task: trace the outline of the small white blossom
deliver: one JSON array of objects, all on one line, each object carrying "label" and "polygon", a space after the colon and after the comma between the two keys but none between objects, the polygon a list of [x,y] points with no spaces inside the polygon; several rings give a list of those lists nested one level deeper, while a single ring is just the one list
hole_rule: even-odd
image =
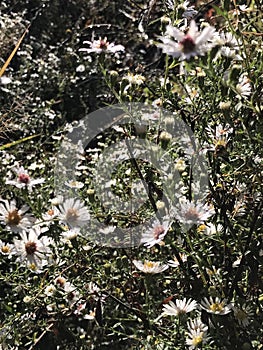
[{"label": "small white blossom", "polygon": [[41,232],[40,228],[36,227],[33,230],[32,228],[26,232],[24,231],[20,233],[20,240],[15,238],[14,242],[16,253],[19,257],[19,259],[22,263],[25,262],[28,267],[33,271],[37,272],[41,270],[43,266],[48,265],[48,259],[52,252],[50,248],[52,241],[49,237],[45,236],[40,236]]},{"label": "small white blossom", "polygon": [[187,332],[186,344],[189,346],[189,350],[194,350],[192,349],[200,348],[200,345],[207,343],[208,340],[207,333],[202,331],[198,329],[199,330],[189,330],[189,332]]},{"label": "small white blossom", "polygon": [[29,209],[28,205],[24,205],[19,209],[18,210],[17,205],[15,200],[11,200],[10,202],[4,199],[0,200],[0,222],[4,224],[8,230],[10,230],[13,232],[19,232],[32,226],[35,220],[31,215],[26,213]]},{"label": "small white blossom", "polygon": [[51,284],[52,285],[49,285],[45,288],[44,293],[46,296],[52,296],[54,295],[56,291],[56,287],[55,286]]},{"label": "small white blossom", "polygon": [[252,89],[250,82],[250,81],[246,75],[244,74],[240,76],[239,80],[237,86],[236,84],[237,97],[242,97],[246,99],[247,98],[251,95]]},{"label": "small white blossom", "polygon": [[208,298],[204,298],[201,302],[201,303],[200,307],[209,313],[220,315],[225,315],[231,312],[232,310],[232,306],[231,304],[227,304],[227,302],[225,299],[221,300],[221,299],[217,297],[214,300],[211,296],[208,300]]},{"label": "small white blossom", "polygon": [[189,299],[184,298],[183,300],[176,299],[175,302],[175,303],[171,301],[167,304],[163,305],[163,315],[166,315],[177,316],[181,314],[185,314],[190,312],[196,309],[197,307],[197,303],[195,300]]},{"label": "small white blossom", "polygon": [[180,221],[182,223],[190,225],[194,224],[198,224],[202,223],[210,218],[215,213],[214,209],[206,204],[204,204],[200,201],[192,202],[189,201],[183,197],[179,199],[179,207],[176,213],[175,214],[176,219]]},{"label": "small white blossom", "polygon": [[11,256],[15,254],[15,248],[13,244],[2,242],[4,241],[0,240],[0,254],[4,255],[10,258]]},{"label": "small white blossom", "polygon": [[88,223],[90,219],[90,215],[87,209],[84,205],[79,199],[69,198],[71,199],[66,199],[59,207],[60,214],[58,216],[61,221],[65,224],[70,226],[71,228],[76,227],[82,227]]},{"label": "small white blossom", "polygon": [[136,260],[133,260],[133,264],[135,265],[137,269],[145,273],[154,274],[160,273],[164,271],[169,268],[169,266],[165,264],[161,264],[160,262],[156,262],[145,260],[144,262]]},{"label": "small white blossom", "polygon": [[7,179],[6,182],[6,184],[13,185],[17,187],[18,188],[25,188],[31,191],[33,186],[40,184],[41,184],[46,181],[45,180],[44,178],[34,179],[32,179],[28,173],[24,168],[25,167],[20,167],[19,169],[15,168],[14,171],[16,174],[17,178],[14,180]]},{"label": "small white blossom", "polygon": [[94,52],[100,54],[98,53],[106,52],[115,53],[119,51],[124,51],[125,49],[123,45],[115,45],[114,43],[110,43],[108,42],[106,36],[104,39],[100,38],[98,40],[88,41],[84,41],[83,44],[87,44],[91,47],[89,48],[82,48],[78,51],[83,51],[89,53],[90,53]]},{"label": "small white blossom", "polygon": [[144,233],[143,234],[141,238],[141,243],[143,243],[147,248],[151,248],[152,247],[156,244],[161,244],[168,231],[170,226],[170,221],[168,220],[164,220],[162,224],[157,218],[153,223],[151,227]]}]

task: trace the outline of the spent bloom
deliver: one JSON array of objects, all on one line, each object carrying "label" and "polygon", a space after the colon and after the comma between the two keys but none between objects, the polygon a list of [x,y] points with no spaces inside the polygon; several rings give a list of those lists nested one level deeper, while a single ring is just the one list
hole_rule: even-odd
[{"label": "spent bloom", "polygon": [[185,314],[190,312],[196,309],[197,307],[197,303],[195,300],[183,298],[185,299],[181,300],[177,299],[176,298],[175,303],[171,301],[163,306],[163,315],[168,315],[177,316],[181,314]]},{"label": "spent bloom", "polygon": [[214,40],[216,31],[215,32],[215,28],[209,25],[204,28],[200,33],[198,30],[198,28],[194,20],[191,20],[188,32],[186,34],[182,31],[168,24],[166,31],[166,35],[160,37],[162,43],[158,43],[157,46],[161,48],[163,52],[167,54],[180,59],[181,60],[187,60],[191,58],[199,55],[203,55],[216,45],[216,41]]},{"label": "spent bloom", "polygon": [[161,264],[160,262],[156,262],[145,260],[144,262],[136,260],[133,260],[133,264],[135,265],[137,269],[145,273],[154,274],[160,273],[166,270],[169,266],[165,264]]},{"label": "spent bloom", "polygon": [[69,198],[64,201],[59,207],[60,214],[58,216],[61,221],[65,224],[70,226],[71,228],[76,227],[82,227],[88,223],[90,219],[90,215],[87,209],[84,205],[79,199]]},{"label": "spent bloom", "polygon": [[14,171],[16,175],[16,179],[11,180],[9,179],[6,180],[6,184],[12,185],[18,188],[25,188],[31,191],[33,186],[40,184],[41,184],[46,180],[43,178],[35,179],[31,178],[31,177],[28,172],[23,168],[25,167],[18,167],[20,168],[15,168]]},{"label": "spent bloom", "polygon": [[225,315],[231,312],[232,310],[232,306],[231,304],[227,304],[227,301],[224,299],[222,300],[216,296],[214,300],[211,296],[208,300],[208,298],[204,298],[201,302],[201,308],[208,312],[208,313],[220,315]]},{"label": "spent bloom", "polygon": [[123,51],[125,50],[124,46],[120,45],[115,45],[114,43],[110,43],[107,41],[107,37],[104,37],[104,39],[100,38],[98,40],[88,41],[84,41],[83,44],[87,44],[91,47],[87,48],[82,48],[78,51],[83,51],[89,53],[90,53],[94,52],[99,54],[103,52],[106,52],[115,53],[119,51]]},{"label": "spent bloom", "polygon": [[16,202],[14,199],[9,202],[9,201],[3,199],[1,200],[0,201],[0,222],[5,225],[7,229],[11,230],[13,232],[20,232],[24,229],[26,229],[32,225],[35,219],[29,214],[26,214],[29,208],[28,206],[24,205],[19,209],[18,210]]},{"label": "spent bloom", "polygon": [[16,255],[18,255],[21,262],[26,262],[26,264],[31,270],[36,271],[41,271],[42,267],[48,264],[48,259],[52,252],[50,248],[52,241],[49,237],[45,236],[40,237],[41,233],[40,228],[36,227],[34,229],[32,228],[26,232],[22,231],[20,234],[20,239],[14,239],[14,243],[16,251]]},{"label": "spent bloom", "polygon": [[253,317],[254,314],[251,306],[245,306],[239,307],[233,306],[234,317],[242,327],[246,327],[249,325],[250,321]]}]

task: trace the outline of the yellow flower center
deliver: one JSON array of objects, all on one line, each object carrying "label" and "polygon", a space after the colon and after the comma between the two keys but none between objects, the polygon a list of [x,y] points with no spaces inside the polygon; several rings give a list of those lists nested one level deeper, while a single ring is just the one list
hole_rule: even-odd
[{"label": "yellow flower center", "polygon": [[10,248],[7,246],[5,245],[1,247],[1,251],[5,254],[10,252]]},{"label": "yellow flower center", "polygon": [[215,147],[216,149],[221,148],[226,148],[227,144],[227,141],[225,139],[221,139],[217,141],[215,145]]},{"label": "yellow flower center", "polygon": [[7,224],[13,226],[17,226],[20,222],[22,218],[18,213],[18,209],[14,209],[13,211],[8,212],[7,218],[6,220]]},{"label": "yellow flower center", "polygon": [[196,346],[200,344],[201,343],[202,343],[203,338],[203,334],[202,333],[199,335],[194,337],[193,340],[193,345]]},{"label": "yellow flower center", "polygon": [[221,303],[215,303],[210,306],[210,310],[213,312],[221,312],[223,309],[223,304]]},{"label": "yellow flower center", "polygon": [[198,226],[197,231],[199,233],[204,232],[206,229],[206,225],[204,224],[202,224]]},{"label": "yellow flower center", "polygon": [[144,263],[144,267],[147,268],[154,268],[155,264],[154,262],[147,261]]},{"label": "yellow flower center", "polygon": [[37,268],[37,266],[33,263],[32,263],[28,266],[30,270],[35,271]]}]

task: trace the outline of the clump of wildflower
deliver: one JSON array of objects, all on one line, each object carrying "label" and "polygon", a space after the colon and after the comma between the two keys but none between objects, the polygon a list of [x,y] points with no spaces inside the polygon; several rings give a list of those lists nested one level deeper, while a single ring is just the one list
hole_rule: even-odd
[{"label": "clump of wildflower", "polygon": [[[193,57],[203,55],[216,45],[216,41],[214,40],[216,31],[214,27],[210,26],[211,25],[207,26],[199,33],[198,28],[194,20],[191,20],[188,32],[186,34],[178,29],[170,25],[167,26],[166,32],[165,36],[161,36],[160,38],[163,43],[158,43],[157,46],[161,48],[163,52],[167,54],[180,59],[181,60],[187,60]],[[172,37],[173,39],[169,38]]]},{"label": "clump of wildflower", "polygon": [[156,262],[145,260],[144,262],[136,260],[133,260],[133,264],[135,265],[137,269],[145,273],[154,274],[160,273],[164,271],[169,268],[169,266],[165,264],[161,264],[160,262]]}]

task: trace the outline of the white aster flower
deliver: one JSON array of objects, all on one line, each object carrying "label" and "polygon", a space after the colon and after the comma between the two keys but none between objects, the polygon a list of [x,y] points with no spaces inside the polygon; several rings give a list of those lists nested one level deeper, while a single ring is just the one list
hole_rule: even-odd
[{"label": "white aster flower", "polygon": [[[200,55],[204,55],[208,51],[214,46],[216,45],[216,41],[214,40],[215,34],[215,28],[211,26],[207,26],[199,33],[198,28],[194,20],[192,20],[187,34],[174,27],[170,25],[167,26],[166,35],[160,37],[163,43],[158,43],[157,46],[161,48],[163,52],[173,57],[180,58],[180,60],[187,60],[193,57]],[[171,36],[174,40],[170,38]]]},{"label": "white aster flower", "polygon": [[61,234],[64,240],[67,241],[75,239],[79,234],[80,236],[80,228],[76,227],[73,228],[66,231],[62,232],[62,234]]},{"label": "white aster flower", "polygon": [[231,135],[233,134],[233,128],[228,124],[227,124],[224,126],[221,124],[218,125],[217,124],[214,130],[212,127],[207,127],[206,129],[208,134],[211,138],[213,142],[214,145],[209,149],[211,150],[216,150],[219,148],[226,148],[228,143],[231,139]]},{"label": "white aster flower", "polygon": [[197,307],[197,303],[195,300],[189,299],[184,298],[183,300],[176,299],[175,302],[175,303],[171,301],[167,304],[163,305],[163,315],[166,316],[166,315],[177,316],[179,315],[188,313],[196,309]]},{"label": "white aster flower", "polygon": [[9,201],[5,200],[1,199],[3,200],[0,200],[0,222],[7,226],[5,227],[13,232],[20,232],[25,229],[26,229],[31,226],[35,220],[30,214],[26,214],[29,208],[28,206],[24,205],[19,209],[17,208],[16,201],[14,200]]},{"label": "white aster flower", "polygon": [[58,216],[61,221],[65,224],[70,226],[71,228],[76,227],[82,227],[88,223],[90,219],[90,215],[87,209],[84,205],[79,199],[69,198],[71,199],[66,199],[59,207],[60,214]]},{"label": "white aster flower", "polygon": [[218,234],[219,234],[224,231],[222,230],[224,229],[222,225],[220,224],[217,225],[217,226],[211,223],[206,223],[208,224],[202,224],[197,227],[197,232],[200,234],[204,234],[208,236],[212,236]]},{"label": "white aster flower", "polygon": [[232,304],[227,304],[227,302],[225,299],[221,300],[221,299],[217,297],[214,300],[211,296],[208,300],[208,298],[204,298],[201,302],[201,308],[208,312],[208,313],[220,315],[225,315],[231,312],[232,310]]},{"label": "white aster flower", "polygon": [[237,54],[242,43],[230,32],[225,32],[227,33],[222,32],[218,38],[218,44],[221,46],[216,56],[215,60],[221,55],[223,56],[232,58],[236,60],[242,60],[241,56]]},{"label": "white aster flower", "polygon": [[202,331],[198,329],[199,330],[189,330],[189,332],[187,332],[186,344],[189,346],[189,350],[192,350],[198,348],[203,344],[207,343],[208,340],[207,333]]},{"label": "white aster flower", "polygon": [[47,286],[44,291],[44,294],[49,297],[54,295],[56,291],[56,287],[52,284],[51,284]]},{"label": "white aster flower", "polygon": [[73,181],[68,181],[64,184],[67,186],[71,188],[80,189],[84,187],[84,183],[79,181],[77,181],[71,180]]},{"label": "white aster flower", "polygon": [[52,240],[46,236],[42,236],[39,238],[41,232],[40,228],[36,227],[33,229],[31,228],[28,232],[22,231],[20,234],[20,240],[16,239],[14,241],[16,251],[16,255],[18,255],[21,262],[25,262],[28,267],[33,271],[40,271],[43,266],[47,265],[48,261],[47,260],[52,253],[50,246],[52,244]]},{"label": "white aster flower", "polygon": [[53,206],[54,207],[49,208],[46,212],[42,214],[42,218],[43,220],[48,222],[48,223],[52,221],[59,215],[59,211],[57,207]]},{"label": "white aster flower", "polygon": [[251,95],[252,89],[250,82],[246,74],[242,74],[239,79],[237,86],[236,84],[237,97],[242,97],[246,99],[247,98]]},{"label": "white aster flower", "polygon": [[203,204],[201,201],[191,202],[186,199],[183,197],[179,199],[179,208],[175,214],[176,219],[180,221],[182,223],[189,225],[198,224],[202,223],[210,218],[215,213],[214,209],[207,205],[208,204]]},{"label": "white aster flower", "polygon": [[143,234],[141,238],[141,243],[143,243],[147,248],[151,248],[152,247],[156,244],[161,244],[168,231],[170,226],[170,221],[168,220],[164,220],[162,224],[157,218],[153,223],[151,227],[144,233]]},{"label": "white aster flower", "polygon": [[0,254],[4,255],[10,258],[11,256],[15,254],[15,248],[13,244],[2,242],[4,241],[0,240]]},{"label": "white aster flower", "polygon": [[21,167],[19,168],[15,168],[14,171],[15,172],[17,177],[15,180],[11,180],[7,179],[6,182],[6,184],[13,185],[17,187],[18,188],[25,188],[31,191],[33,186],[40,184],[41,184],[46,181],[45,180],[44,178],[34,179],[32,179],[28,173],[24,168],[25,167]]},{"label": "white aster flower", "polygon": [[145,273],[154,274],[160,273],[164,271],[169,268],[169,266],[165,264],[161,264],[160,262],[156,262],[145,260],[144,262],[136,260],[133,260],[133,264],[135,265],[137,269]]},{"label": "white aster flower", "polygon": [[94,53],[99,53],[106,52],[115,53],[119,51],[124,51],[125,49],[123,45],[115,45],[114,43],[110,43],[108,42],[106,36],[104,39],[100,38],[98,40],[88,41],[84,41],[83,44],[87,44],[91,47],[89,48],[82,48],[78,51],[83,51],[89,53],[96,52]]},{"label": "white aster flower", "polygon": [[66,281],[63,287],[66,294],[66,298],[70,306],[71,306],[77,302],[81,297],[80,293],[79,292],[75,286],[71,283]]},{"label": "white aster flower", "polygon": [[187,323],[188,329],[190,331],[198,331],[198,330],[202,332],[206,332],[208,330],[208,326],[203,323],[200,318],[197,318],[193,320],[190,319]]}]

